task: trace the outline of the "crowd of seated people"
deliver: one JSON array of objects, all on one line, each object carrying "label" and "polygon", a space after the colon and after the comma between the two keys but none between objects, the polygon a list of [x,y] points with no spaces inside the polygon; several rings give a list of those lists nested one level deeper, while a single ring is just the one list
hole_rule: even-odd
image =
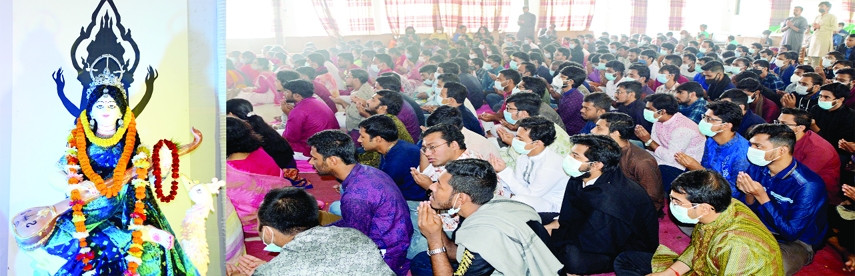
[{"label": "crowd of seated people", "polygon": [[[797,50],[760,43],[742,45],[735,39],[724,45],[715,44],[703,27],[696,37],[686,31],[648,36],[643,34],[564,37],[549,35],[518,40],[515,36],[491,34],[485,26],[470,35],[464,26],[451,35],[419,35],[410,30],[390,42],[344,40],[325,50],[309,42],[301,52],[286,52],[282,46],[268,46],[260,53],[234,51],[229,54],[228,78],[235,108],[229,119],[229,166],[244,172],[282,178],[282,171],[305,159],[320,174],[336,177],[341,197],[329,210],[341,218],[330,226],[317,225],[318,205],[305,193],[272,186],[249,199],[232,199],[235,209],[257,221],[243,220],[248,254],[229,266],[230,274],[281,275],[294,265],[328,264],[329,274],[464,275],[577,275],[615,272],[619,275],[725,274],[730,275],[792,275],[813,262],[816,253],[828,245],[840,254],[845,272],[855,272],[855,110],[855,69],[849,57],[855,55],[855,34],[846,38],[842,51],[829,51],[820,64],[801,64]],[[659,222],[675,223],[692,241],[681,255],[660,245]],[[263,119],[279,128],[280,136],[261,126],[251,107],[277,104],[282,116]],[[310,251],[321,249],[336,253],[324,257]],[[375,251],[381,258],[363,254]]]}]

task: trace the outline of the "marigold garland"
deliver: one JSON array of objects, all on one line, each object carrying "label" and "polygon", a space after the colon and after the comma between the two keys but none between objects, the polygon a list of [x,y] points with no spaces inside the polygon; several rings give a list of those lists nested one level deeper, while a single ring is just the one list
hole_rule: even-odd
[{"label": "marigold garland", "polygon": [[[155,179],[154,188],[155,186],[155,195],[162,202],[168,203],[173,200],[177,194],[178,186],[177,180],[179,177],[179,157],[177,145],[175,143],[165,139],[162,139],[155,144],[153,148],[152,158],[153,172]],[[171,152],[172,162],[172,169],[171,167],[173,181],[171,183],[171,190],[168,196],[164,196],[162,189],[162,184],[163,180],[160,165],[160,150],[165,144]]]},{"label": "marigold garland", "polygon": [[[81,112],[79,122],[77,123],[83,124],[83,130],[86,135],[92,143],[102,147],[109,147],[116,144],[122,137],[127,130],[131,128],[130,124],[124,124],[119,127],[116,132],[112,137],[108,138],[103,138],[99,137],[94,133],[89,124],[89,119],[86,111],[85,110]],[[125,114],[122,118],[123,122],[129,122],[133,121],[133,113],[131,109],[127,107]]]},{"label": "marigold garland", "polygon": [[[73,236],[78,239],[80,249],[75,259],[84,264],[83,271],[91,272],[94,267],[90,262],[94,259],[94,253],[88,245],[87,239],[89,235],[85,222],[85,215],[82,211],[85,204],[81,194],[81,185],[82,177],[77,172],[82,171],[87,178],[94,183],[99,192],[108,198],[115,197],[124,185],[125,170],[131,158],[136,140],[136,133],[135,122],[132,111],[128,110],[125,115],[125,121],[129,123],[121,129],[110,139],[102,139],[97,143],[89,136],[91,142],[103,147],[114,146],[122,137],[121,133],[127,132],[122,155],[114,171],[112,187],[107,187],[103,178],[93,171],[86,149],[86,140],[91,131],[85,123],[85,110],[77,122],[76,128],[72,130],[66,157],[68,168],[68,181],[70,188],[70,204],[73,210],[72,217],[76,232]],[[147,177],[150,164],[145,160],[148,152],[146,148],[140,147],[140,153],[133,159],[138,177],[133,182],[135,190],[135,205],[134,212],[130,215],[132,222],[129,226],[129,230],[133,230],[132,235],[132,243],[129,248],[127,257],[128,265],[124,275],[138,275],[137,270],[142,261],[143,223],[146,219],[144,200],[146,196]]]}]

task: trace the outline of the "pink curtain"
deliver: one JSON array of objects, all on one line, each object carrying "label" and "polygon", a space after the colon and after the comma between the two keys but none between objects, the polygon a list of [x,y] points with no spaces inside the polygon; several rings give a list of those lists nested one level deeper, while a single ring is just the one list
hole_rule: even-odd
[{"label": "pink curtain", "polygon": [[630,18],[630,33],[635,34],[642,34],[646,32],[647,22],[647,12],[648,0],[635,0],[631,2],[632,11],[632,15]]},{"label": "pink curtain", "polygon": [[453,32],[460,25],[465,25],[470,33],[476,32],[481,26],[485,26],[492,31],[499,31],[506,28],[508,19],[508,9],[510,6],[510,0],[496,0],[492,1],[474,0],[433,0],[435,4],[434,9],[434,22],[435,26],[442,26],[448,32]]},{"label": "pink curtain", "polygon": [[341,35],[339,27],[335,17],[333,15],[331,7],[333,7],[333,0],[312,0],[313,5],[315,9],[317,15],[323,27],[329,36],[336,37],[341,37]]},{"label": "pink curtain", "polygon": [[844,18],[839,18],[839,20],[848,24],[855,23],[855,0],[843,0],[842,3],[842,9],[848,13],[848,17]]},{"label": "pink curtain", "polygon": [[669,23],[668,28],[672,31],[678,31],[682,30],[684,23],[683,10],[686,6],[686,0],[670,0],[670,4],[671,8],[669,18]]},{"label": "pink curtain", "polygon": [[[787,19],[790,15],[790,8],[793,0],[770,0],[771,6],[771,13],[769,26],[780,26],[783,21]],[[843,0],[844,5],[849,0]]]},{"label": "pink curtain", "polygon": [[340,18],[348,18],[348,30],[347,35],[358,35],[371,34],[375,29],[375,25],[371,3],[371,0],[347,0],[346,10],[340,10],[333,14]]},{"label": "pink curtain", "polygon": [[592,21],[595,9],[595,0],[544,0],[540,2],[538,22],[538,28],[546,28],[551,24],[556,24],[556,30],[580,31],[589,29]]},{"label": "pink curtain", "polygon": [[392,34],[396,36],[403,32],[408,27],[413,27],[417,33],[432,33],[434,30],[435,22],[437,22],[434,17],[435,0],[384,0],[387,19],[389,23]]}]

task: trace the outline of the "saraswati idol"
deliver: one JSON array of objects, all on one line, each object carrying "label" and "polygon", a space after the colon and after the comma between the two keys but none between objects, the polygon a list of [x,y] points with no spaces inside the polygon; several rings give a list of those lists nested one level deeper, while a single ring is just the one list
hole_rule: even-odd
[{"label": "saraswati idol", "polygon": [[[140,143],[134,114],[128,104],[128,97],[118,77],[109,70],[103,70],[87,91],[87,103],[80,113],[68,139],[68,148],[58,164],[67,177],[67,199],[51,206],[30,208],[12,218],[13,230],[19,246],[35,259],[37,267],[54,275],[199,275],[198,271],[177,242],[169,223],[155,200],[155,195],[163,201],[171,200],[176,194],[175,188],[163,195],[160,185],[161,177],[155,177],[154,172],[160,173],[157,158],[151,158],[152,152]],[[191,144],[170,147],[173,152],[172,168],[164,169],[177,178],[178,156],[191,152],[202,142],[201,133],[194,129],[194,140]]]}]

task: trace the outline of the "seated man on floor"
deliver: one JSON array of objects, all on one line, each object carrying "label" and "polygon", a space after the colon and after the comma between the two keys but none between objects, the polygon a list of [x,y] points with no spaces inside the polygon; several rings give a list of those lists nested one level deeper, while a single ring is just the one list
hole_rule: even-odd
[{"label": "seated man on floor", "polygon": [[356,163],[354,142],[349,135],[337,130],[327,130],[315,134],[307,141],[312,150],[310,162],[319,175],[332,175],[341,182],[341,220],[332,224],[333,226],[354,228],[371,238],[382,253],[384,260],[397,275],[405,275],[409,269],[409,261],[406,256],[413,230],[406,201],[393,179],[383,172],[375,168]]},{"label": "seated man on floor", "polygon": [[448,124],[456,126],[459,126],[465,142],[468,148],[483,157],[488,157],[492,155],[499,156],[499,149],[494,143],[489,141],[486,137],[480,135],[464,127],[462,121],[462,117],[459,109],[449,106],[439,106],[426,120],[427,128],[441,124]]},{"label": "seated man on floor", "polygon": [[731,102],[721,101],[716,101],[706,104],[707,111],[703,115],[698,127],[700,132],[707,137],[703,157],[700,162],[684,153],[677,153],[676,158],[677,162],[684,166],[689,170],[695,170],[710,169],[722,175],[735,188],[736,179],[739,172],[745,172],[750,165],[746,154],[750,146],[748,140],[736,133],[742,119],[742,111],[739,106]]},{"label": "seated man on floor", "polygon": [[821,248],[828,228],[826,206],[827,194],[821,177],[793,158],[793,152],[796,142],[795,134],[789,127],[782,125],[762,124],[752,128],[748,136],[751,146],[747,152],[748,159],[752,164],[746,172],[738,174],[736,186],[738,191],[733,193],[735,198],[745,203],[760,219],[777,238],[781,249],[785,273],[790,276],[812,262],[815,252]]},{"label": "seated man on floor", "polygon": [[485,135],[484,129],[481,126],[477,117],[468,110],[463,104],[467,97],[467,90],[465,86],[459,83],[453,82],[445,82],[440,92],[440,100],[443,105],[447,105],[458,109],[462,116],[464,127],[471,131],[483,136]]},{"label": "seated man on floor", "polygon": [[395,124],[390,117],[382,116],[373,116],[366,119],[359,124],[359,141],[366,151],[375,151],[382,155],[378,168],[390,176],[397,185],[409,207],[410,217],[414,227],[413,238],[408,253],[408,258],[412,258],[417,253],[426,250],[426,244],[421,244],[420,248],[416,249],[416,237],[421,235],[418,231],[417,225],[416,209],[421,201],[428,200],[426,190],[416,184],[409,169],[419,165],[419,147],[410,142],[399,139],[400,128],[396,129]]},{"label": "seated man on floor", "polygon": [[[620,167],[622,172],[630,179],[641,185],[647,193],[651,200],[658,215],[665,216],[662,210],[664,198],[662,184],[662,178],[655,158],[647,151],[629,141],[630,134],[634,131],[635,125],[632,119],[629,115],[618,112],[610,112],[600,115],[594,128],[592,129],[591,134],[608,136],[615,140],[621,149]],[[599,95],[606,95],[601,93],[595,93],[588,96]]]},{"label": "seated man on floor", "polygon": [[248,255],[242,256],[239,265],[227,265],[227,276],[237,276],[306,275],[310,274],[331,275],[395,275],[380,255],[375,243],[364,234],[354,229],[334,226],[324,227],[319,226],[319,212],[317,203],[314,197],[303,189],[292,187],[286,187],[271,190],[267,193],[258,210],[259,230],[262,242],[267,245],[266,250],[280,253],[268,263]]},{"label": "seated man on floor", "polygon": [[652,201],[640,185],[627,178],[621,170],[619,164],[621,153],[621,147],[611,138],[599,135],[576,135],[570,138],[574,145],[571,153],[563,162],[563,170],[572,178],[568,181],[560,214],[555,221],[544,226],[552,233],[548,244],[553,252],[565,266],[562,273],[573,274],[593,274],[613,271],[613,263],[617,255],[625,251],[639,251],[653,253],[658,245],[658,222]]},{"label": "seated man on floor", "polygon": [[740,90],[736,89],[730,89],[722,94],[719,99],[721,101],[729,101],[738,105],[742,111],[743,117],[740,126],[737,130],[737,133],[747,138],[748,130],[753,126],[766,123],[763,118],[751,111],[748,106],[748,96]]},{"label": "seated man on floor", "polygon": [[490,156],[489,161],[498,174],[505,195],[533,207],[539,213],[556,213],[560,211],[566,184],[569,179],[563,172],[561,165],[564,158],[547,147],[554,142],[556,136],[555,124],[540,116],[524,118],[519,121],[519,128],[516,136],[512,141],[511,148],[519,154],[515,168],[507,167],[504,161],[498,156]]},{"label": "seated man on floor", "polygon": [[[517,93],[509,97],[506,101],[506,105],[504,113],[505,121],[514,125],[518,125],[518,121],[526,118],[539,116],[540,99],[533,93]],[[508,167],[516,167],[516,161],[521,155],[510,147],[516,133],[503,126],[498,126],[498,139],[504,144],[509,146],[505,149],[500,149],[502,159],[505,161]],[[562,129],[558,125],[553,123],[555,131],[555,140],[548,147],[554,152],[562,156],[568,154],[571,146],[569,135]]]},{"label": "seated man on floor", "polygon": [[646,104],[643,116],[645,120],[653,123],[651,135],[642,125],[637,125],[635,131],[636,135],[652,153],[659,165],[663,180],[664,191],[669,191],[671,182],[680,174],[685,171],[685,167],[676,160],[677,153],[683,153],[697,160],[703,157],[705,141],[704,137],[699,131],[696,123],[678,111],[678,103],[674,96],[667,94],[655,94],[645,98]]},{"label": "seated man on floor", "polygon": [[681,223],[696,224],[689,246],[679,255],[661,245],[654,258],[654,253],[630,251],[620,254],[614,262],[616,275],[621,276],[645,275],[660,276],[682,275],[692,272],[696,275],[784,275],[781,253],[775,238],[748,207],[738,200],[732,199],[731,184],[719,174],[710,170],[695,170],[680,175],[673,183],[670,193],[670,210]]},{"label": "seated man on floor", "polygon": [[[491,165],[485,160],[467,159],[452,161],[446,166],[447,171],[441,174],[438,181],[430,185],[431,193],[430,202],[423,202],[419,209],[419,226],[427,240],[430,249],[426,254],[430,259],[430,270],[427,262],[416,260],[412,262],[421,264],[421,271],[414,271],[412,275],[488,275],[492,274],[505,275],[554,275],[560,270],[562,265],[552,254],[538,233],[545,235],[538,215],[533,208],[521,202],[494,196],[494,191],[497,187],[497,177]],[[454,233],[451,240],[443,231],[443,219],[435,210],[448,210],[449,215],[457,215],[462,218],[460,226]],[[458,264],[456,268],[452,261]]]},{"label": "seated man on floor", "polygon": [[313,86],[311,82],[304,80],[293,80],[283,84],[285,102],[281,101],[281,108],[283,112],[287,117],[286,128],[282,135],[289,143],[292,147],[295,153],[302,153],[305,157],[309,157],[311,149],[307,142],[308,138],[322,130],[338,129],[339,125],[332,110],[329,109],[324,102],[314,97]]}]

